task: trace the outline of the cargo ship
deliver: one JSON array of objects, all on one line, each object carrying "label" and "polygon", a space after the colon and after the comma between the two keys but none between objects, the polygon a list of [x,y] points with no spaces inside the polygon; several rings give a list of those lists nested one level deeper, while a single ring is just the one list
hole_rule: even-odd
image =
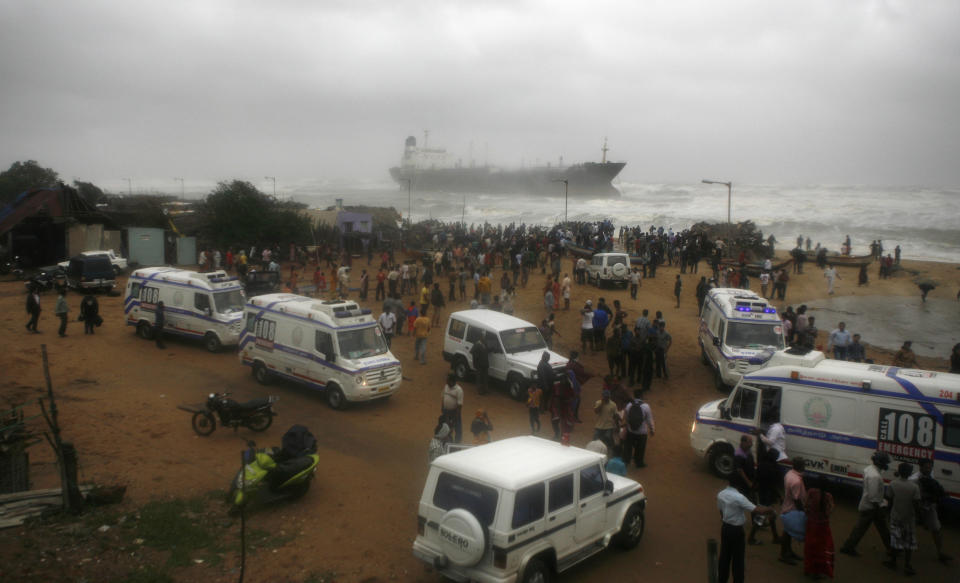
[{"label": "cargo ship", "polygon": [[624,162],[606,162],[607,145],[605,140],[602,150],[602,162],[588,162],[564,166],[561,158],[559,166],[552,165],[507,169],[490,166],[463,165],[460,161],[452,161],[445,148],[428,148],[425,141],[424,147],[418,146],[416,138],[411,136],[406,139],[404,151],[400,166],[390,168],[390,174],[397,183],[417,191],[431,191],[457,193],[527,194],[563,196],[565,187],[570,197],[601,196],[619,196],[620,192],[610,183],[625,166]]}]

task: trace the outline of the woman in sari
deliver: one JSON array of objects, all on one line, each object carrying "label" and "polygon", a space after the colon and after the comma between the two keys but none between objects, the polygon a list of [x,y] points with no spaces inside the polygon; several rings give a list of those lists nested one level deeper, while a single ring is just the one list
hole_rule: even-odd
[{"label": "woman in sari", "polygon": [[829,519],[834,507],[833,497],[826,490],[827,481],[822,478],[816,486],[808,490],[805,509],[807,515],[806,534],[804,548],[804,574],[816,579],[833,578],[834,574],[834,544]]}]

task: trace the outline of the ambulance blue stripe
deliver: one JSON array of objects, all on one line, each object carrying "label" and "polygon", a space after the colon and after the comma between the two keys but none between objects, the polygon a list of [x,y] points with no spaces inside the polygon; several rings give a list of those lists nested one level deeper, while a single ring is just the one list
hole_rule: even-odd
[{"label": "ambulance blue stripe", "polygon": [[[392,361],[352,370],[347,369],[340,367],[309,352],[298,349],[275,342],[273,342],[273,349],[295,355],[320,364],[326,367],[349,374],[355,374],[401,364],[399,361]],[[254,334],[244,331],[241,335],[239,348],[241,352],[248,343],[255,342],[256,338]]]},{"label": "ambulance blue stripe", "polygon": [[[936,419],[939,425],[943,425],[943,414],[931,403],[927,401],[929,400],[913,383],[902,378],[897,377],[897,373],[900,369],[896,367],[891,367],[886,371],[886,376],[891,378],[906,390],[909,394],[913,396],[925,411]],[[944,399],[945,402],[954,403],[953,401]]]},{"label": "ambulance blue stripe", "polygon": [[[217,319],[185,309],[165,306],[165,310],[167,313],[171,313],[190,316],[203,320],[226,326],[230,326],[243,318],[234,318],[226,321]],[[141,305],[140,300],[136,300],[124,309],[125,313],[129,313],[135,306]],[[154,311],[151,307],[150,311]]]}]

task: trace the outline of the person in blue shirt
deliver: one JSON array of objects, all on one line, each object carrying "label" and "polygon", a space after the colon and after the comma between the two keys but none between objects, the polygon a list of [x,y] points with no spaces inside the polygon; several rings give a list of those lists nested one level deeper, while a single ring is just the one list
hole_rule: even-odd
[{"label": "person in blue shirt", "polygon": [[604,350],[606,341],[605,330],[609,322],[609,314],[604,310],[599,308],[593,312],[594,348],[595,351]]},{"label": "person in blue shirt", "polygon": [[626,470],[626,466],[622,458],[622,447],[618,444],[616,444],[612,447],[610,456],[606,464],[605,469],[607,473],[623,476],[627,475]]}]

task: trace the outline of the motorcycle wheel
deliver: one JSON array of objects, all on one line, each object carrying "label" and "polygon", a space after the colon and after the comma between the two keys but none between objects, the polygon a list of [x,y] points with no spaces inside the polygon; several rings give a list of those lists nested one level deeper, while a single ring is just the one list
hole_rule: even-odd
[{"label": "motorcycle wheel", "polygon": [[245,425],[252,430],[258,432],[264,431],[272,425],[273,415],[266,413],[253,416],[246,421]]},{"label": "motorcycle wheel", "polygon": [[297,499],[301,497],[306,494],[310,487],[310,483],[313,479],[308,479],[303,482],[290,487],[289,492],[290,499]]},{"label": "motorcycle wheel", "polygon": [[192,420],[192,427],[197,434],[201,436],[210,436],[216,428],[216,423],[214,417],[210,413],[203,411],[199,411],[194,414]]}]

